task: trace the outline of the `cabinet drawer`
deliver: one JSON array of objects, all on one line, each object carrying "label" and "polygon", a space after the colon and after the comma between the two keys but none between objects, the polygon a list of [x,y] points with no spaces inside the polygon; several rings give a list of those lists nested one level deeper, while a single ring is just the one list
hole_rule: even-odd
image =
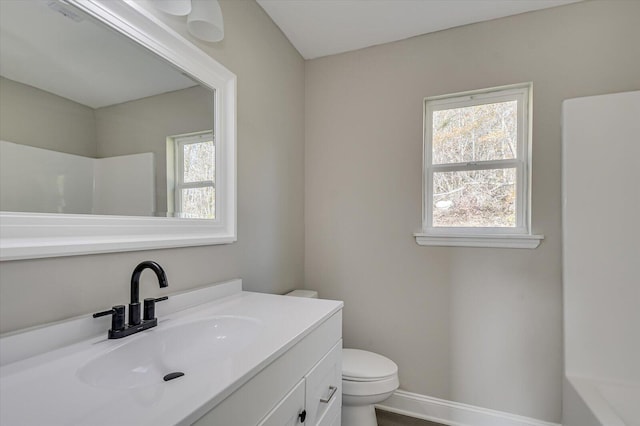
[{"label": "cabinet drawer", "polygon": [[332,401],[329,402],[327,407],[323,415],[321,416],[315,426],[341,426],[341,399],[338,400],[334,397]]},{"label": "cabinet drawer", "polygon": [[305,424],[309,426],[316,426],[328,411],[329,407],[339,412],[342,402],[342,340],[340,340],[312,369],[306,376],[306,403],[307,419]]},{"label": "cabinet drawer", "polygon": [[273,410],[268,413],[258,426],[293,426],[298,424],[299,414],[304,410],[305,396],[305,381],[303,379],[293,388]]}]

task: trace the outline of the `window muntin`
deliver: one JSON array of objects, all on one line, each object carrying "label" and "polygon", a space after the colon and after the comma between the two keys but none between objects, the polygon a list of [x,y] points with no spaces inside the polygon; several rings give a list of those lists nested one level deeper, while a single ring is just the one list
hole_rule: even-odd
[{"label": "window muntin", "polygon": [[529,234],[529,140],[530,84],[425,99],[425,182],[423,232],[429,235]]},{"label": "window muntin", "polygon": [[208,132],[173,137],[175,166],[174,201],[174,215],[183,218],[216,219],[215,179],[216,173],[216,146],[213,132]]}]

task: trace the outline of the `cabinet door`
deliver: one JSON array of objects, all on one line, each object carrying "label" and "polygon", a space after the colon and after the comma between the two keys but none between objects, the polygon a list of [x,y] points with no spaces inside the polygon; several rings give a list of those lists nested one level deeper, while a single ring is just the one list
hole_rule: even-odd
[{"label": "cabinet door", "polygon": [[299,425],[300,418],[299,415],[304,411],[305,397],[305,381],[303,378],[278,404],[278,405],[269,412],[257,426],[292,426]]},{"label": "cabinet door", "polygon": [[313,367],[306,377],[306,405],[307,417],[306,424],[310,426],[315,426],[319,424],[324,424],[324,418],[327,414],[327,420],[332,420],[332,415],[336,412],[340,413],[342,401],[342,339]]}]

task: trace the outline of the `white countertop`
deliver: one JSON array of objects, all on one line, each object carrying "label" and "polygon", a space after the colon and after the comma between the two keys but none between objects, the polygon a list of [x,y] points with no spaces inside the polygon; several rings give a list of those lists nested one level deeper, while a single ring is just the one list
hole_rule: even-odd
[{"label": "white countertop", "polygon": [[[3,365],[0,369],[0,424],[13,426],[26,425],[155,425],[190,424],[211,409],[327,319],[342,308],[343,302],[244,292],[238,290],[230,295],[196,306],[165,315],[158,309],[159,326],[123,339],[111,340],[106,338],[107,329],[99,336]],[[144,337],[145,333],[153,333],[183,322],[207,318],[214,316],[238,316],[254,318],[260,322],[260,333],[239,352],[221,362],[203,362],[181,368],[185,375],[179,379],[133,389],[113,389],[90,386],[77,376],[77,371],[89,361],[122,345]],[[52,334],[61,331],[61,327],[51,326],[24,333]],[[0,340],[2,346],[18,344],[20,335],[14,335]],[[172,303],[174,307],[180,304],[179,300]],[[195,291],[188,295],[193,298]]]}]

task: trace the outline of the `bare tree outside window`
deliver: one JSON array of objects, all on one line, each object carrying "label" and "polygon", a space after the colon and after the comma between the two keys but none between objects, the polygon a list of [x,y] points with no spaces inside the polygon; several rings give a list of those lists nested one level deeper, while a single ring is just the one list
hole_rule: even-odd
[{"label": "bare tree outside window", "polygon": [[529,187],[530,159],[529,155],[531,84],[520,84],[511,86],[426,98],[424,102],[425,111],[424,146],[424,202],[423,235],[448,236],[502,235],[530,235]]},{"label": "bare tree outside window", "polygon": [[[432,164],[472,164],[487,161],[513,159],[517,158],[517,101],[502,102],[434,111],[432,125]],[[433,227],[516,227],[516,168],[496,168],[491,169],[441,172],[433,172]]]},{"label": "bare tree outside window", "polygon": [[175,188],[175,215],[184,218],[215,219],[216,215],[215,204],[215,143],[211,131],[206,133],[176,137],[174,138],[176,167]]}]

